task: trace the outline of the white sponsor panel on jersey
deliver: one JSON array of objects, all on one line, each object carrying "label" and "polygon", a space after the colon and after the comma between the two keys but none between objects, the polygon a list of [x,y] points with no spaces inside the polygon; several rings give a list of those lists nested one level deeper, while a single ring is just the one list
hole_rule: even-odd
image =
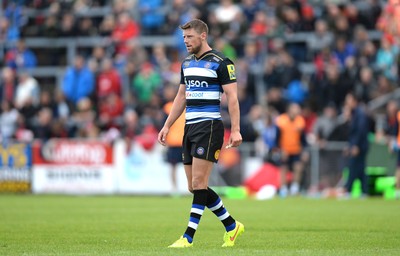
[{"label": "white sponsor panel on jersey", "polygon": [[220,100],[221,96],[221,93],[217,91],[186,91],[186,99],[210,99],[215,100],[213,99]]},{"label": "white sponsor panel on jersey", "polygon": [[191,68],[186,68],[183,70],[185,78],[187,76],[199,76],[204,77],[217,78],[217,72],[214,70],[209,69],[205,68],[193,67],[189,67]]}]

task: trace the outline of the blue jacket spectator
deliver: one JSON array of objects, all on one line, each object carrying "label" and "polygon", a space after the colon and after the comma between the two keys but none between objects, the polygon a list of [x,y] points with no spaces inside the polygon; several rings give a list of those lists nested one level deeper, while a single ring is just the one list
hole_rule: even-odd
[{"label": "blue jacket spectator", "polygon": [[138,3],[139,10],[141,14],[141,23],[143,31],[149,34],[154,31],[157,31],[164,23],[164,16],[162,12],[163,2],[162,0],[140,0]]},{"label": "blue jacket spectator", "polygon": [[37,64],[37,60],[35,54],[30,50],[26,48],[25,43],[23,40],[19,40],[16,45],[16,47],[12,49],[7,52],[5,57],[6,61],[8,67],[15,69],[34,68]]},{"label": "blue jacket spectator", "polygon": [[81,99],[85,97],[90,97],[94,91],[94,87],[95,83],[94,74],[88,68],[84,66],[84,58],[81,56],[76,56],[73,67],[68,68],[64,77],[62,85],[62,90],[68,102],[74,105]]}]

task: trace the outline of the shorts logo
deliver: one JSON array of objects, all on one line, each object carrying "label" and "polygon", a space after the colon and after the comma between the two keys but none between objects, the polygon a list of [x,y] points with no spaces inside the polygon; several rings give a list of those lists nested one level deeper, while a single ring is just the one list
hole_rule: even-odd
[{"label": "shorts logo", "polygon": [[184,161],[185,160],[184,155],[184,153],[182,153],[182,160]]},{"label": "shorts logo", "polygon": [[236,79],[235,70],[235,68],[233,64],[228,64],[230,65],[227,65],[228,72],[229,74],[230,80],[232,80]]},{"label": "shorts logo", "polygon": [[220,151],[221,150],[217,150],[215,153],[214,157],[217,161],[219,159]]},{"label": "shorts logo", "polygon": [[197,154],[199,155],[203,155],[205,151],[206,150],[202,147],[198,147],[196,151]]}]

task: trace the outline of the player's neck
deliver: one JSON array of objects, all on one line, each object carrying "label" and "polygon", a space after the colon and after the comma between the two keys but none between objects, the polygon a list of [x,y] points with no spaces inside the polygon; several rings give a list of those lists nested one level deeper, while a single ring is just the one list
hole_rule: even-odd
[{"label": "player's neck", "polygon": [[198,53],[195,54],[195,56],[197,59],[203,56],[203,54],[213,49],[207,44],[203,46]]}]

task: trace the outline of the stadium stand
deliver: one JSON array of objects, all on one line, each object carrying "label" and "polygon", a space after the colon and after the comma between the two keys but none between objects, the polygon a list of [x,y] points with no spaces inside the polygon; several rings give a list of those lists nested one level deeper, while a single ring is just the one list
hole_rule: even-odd
[{"label": "stadium stand", "polygon": [[[6,1],[2,3],[0,26],[0,57],[3,64],[1,83],[2,101],[6,100],[21,114],[21,109],[15,103],[15,97],[6,97],[9,68],[13,70],[16,81],[22,71],[36,79],[41,92],[59,95],[64,83],[67,68],[72,66],[77,55],[83,56],[98,83],[101,63],[105,59],[110,59],[121,80],[121,93],[111,100],[100,99],[95,91],[86,96],[85,102],[68,102],[69,116],[63,119],[69,137],[81,136],[73,122],[79,107],[91,109],[95,117],[88,123],[99,128],[99,137],[112,128],[122,129],[123,121],[105,123],[100,116],[106,102],[123,102],[123,112],[134,110],[138,115],[139,132],[149,124],[158,128],[162,122],[161,107],[164,103],[163,88],[178,81],[181,61],[185,54],[178,25],[192,18],[203,18],[210,26],[210,42],[216,48],[232,58],[238,66],[239,88],[243,116],[244,138],[248,141],[255,141],[259,135],[250,114],[255,107],[263,106],[264,110],[278,114],[284,111],[286,104],[293,100],[290,96],[301,90],[305,94],[298,102],[319,116],[327,103],[334,103],[341,114],[344,94],[352,90],[358,93],[371,108],[371,116],[379,112],[388,100],[398,96],[399,77],[399,27],[395,27],[399,10],[396,1],[361,0],[270,0],[266,1],[252,0],[233,1],[175,0],[68,0]],[[39,106],[33,106],[31,116],[36,121],[24,122],[33,132],[41,114]],[[141,77],[150,75],[154,77],[151,91],[143,91],[147,84],[138,85],[138,81],[147,82]],[[370,81],[365,83],[363,76],[370,69]],[[161,51],[162,60],[156,55]]]}]

